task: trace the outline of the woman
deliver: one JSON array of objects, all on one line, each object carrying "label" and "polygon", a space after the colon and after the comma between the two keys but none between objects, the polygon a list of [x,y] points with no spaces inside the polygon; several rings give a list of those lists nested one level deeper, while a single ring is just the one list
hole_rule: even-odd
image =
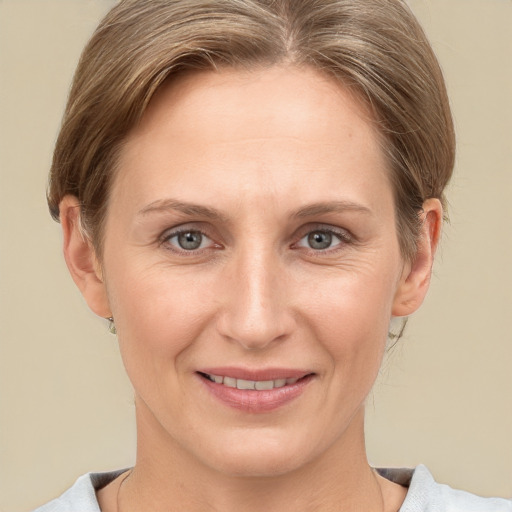
[{"label": "woman", "polygon": [[114,8],[96,31],[79,64],[53,161],[49,194],[50,211],[63,225],[65,258],[72,276],[93,312],[111,321],[135,393],[138,439],[136,465],[128,471],[82,477],[68,493],[40,510],[293,510],[512,510],[507,500],[486,500],[437,485],[424,466],[408,472],[375,471],[367,463],[364,440],[364,404],[380,367],[391,322],[415,312],[426,295],[443,216],[443,191],[452,173],[454,154],[453,128],[441,72],[424,34],[403,2],[393,1],[140,1],[126,0]]}]

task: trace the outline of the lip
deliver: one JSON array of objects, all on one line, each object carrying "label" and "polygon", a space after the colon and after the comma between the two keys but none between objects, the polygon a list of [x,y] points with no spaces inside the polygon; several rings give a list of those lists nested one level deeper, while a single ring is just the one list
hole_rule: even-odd
[{"label": "lip", "polygon": [[[275,411],[301,396],[314,378],[314,373],[308,371],[293,369],[273,368],[258,370],[230,367],[203,368],[197,372],[197,377],[213,397],[228,407],[247,413],[262,413]],[[218,384],[201,375],[205,373],[238,379],[262,381],[292,378],[299,379],[297,382],[269,390],[250,390],[233,388],[222,384]]]}]

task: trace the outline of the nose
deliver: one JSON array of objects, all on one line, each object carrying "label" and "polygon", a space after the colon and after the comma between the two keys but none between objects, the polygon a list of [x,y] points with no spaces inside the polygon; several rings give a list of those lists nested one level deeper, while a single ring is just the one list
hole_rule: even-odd
[{"label": "nose", "polygon": [[287,272],[279,260],[279,256],[270,251],[258,253],[246,250],[245,254],[240,254],[231,265],[225,276],[222,310],[218,318],[218,330],[223,337],[237,343],[247,350],[259,350],[269,347],[274,343],[285,339],[292,333],[295,322],[290,300]]}]

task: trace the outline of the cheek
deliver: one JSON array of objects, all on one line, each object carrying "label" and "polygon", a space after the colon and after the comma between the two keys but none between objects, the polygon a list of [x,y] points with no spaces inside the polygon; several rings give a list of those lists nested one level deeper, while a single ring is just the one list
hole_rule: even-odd
[{"label": "cheek", "polygon": [[333,372],[341,371],[344,375],[356,380],[378,372],[386,344],[395,286],[391,280],[387,282],[377,278],[377,274],[352,272],[331,276],[320,285],[319,280],[315,280],[317,286],[304,286],[302,294],[298,295],[302,303],[301,310],[305,312],[307,322],[315,339],[319,340],[332,362]]},{"label": "cheek", "polygon": [[178,364],[180,355],[187,350],[205,327],[213,314],[212,288],[206,276],[199,276],[192,271],[171,269],[156,265],[149,269],[133,265],[124,267],[118,267],[109,280],[108,292],[115,320],[120,346],[128,373],[132,369],[140,371],[149,364],[153,366],[168,365],[170,361],[173,365]]},{"label": "cheek", "polygon": [[316,319],[317,324],[324,324],[326,329],[332,329],[347,333],[349,332],[358,333],[363,337],[370,332],[383,327],[383,321],[387,325],[390,318],[396,285],[394,272],[388,271],[381,274],[377,269],[369,271],[352,270],[333,272],[325,276],[313,276],[303,281],[300,295],[304,310],[309,310]]}]

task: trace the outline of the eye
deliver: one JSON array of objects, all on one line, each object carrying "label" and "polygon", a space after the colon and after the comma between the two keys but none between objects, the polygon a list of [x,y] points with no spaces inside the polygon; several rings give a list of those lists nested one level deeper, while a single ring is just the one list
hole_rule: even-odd
[{"label": "eye", "polygon": [[163,238],[163,242],[168,244],[176,249],[189,252],[206,248],[213,245],[213,243],[211,239],[199,230],[185,229],[187,230],[176,231],[166,234]]},{"label": "eye", "polygon": [[307,242],[310,247],[316,250],[323,250],[328,248],[332,246],[333,238],[332,233],[326,232],[316,231],[308,234],[307,238]]},{"label": "eye", "polygon": [[348,243],[349,239],[348,234],[340,233],[327,229],[318,229],[309,232],[299,240],[296,246],[303,247],[317,251],[325,251],[329,249],[332,249],[340,245],[344,242]]}]

